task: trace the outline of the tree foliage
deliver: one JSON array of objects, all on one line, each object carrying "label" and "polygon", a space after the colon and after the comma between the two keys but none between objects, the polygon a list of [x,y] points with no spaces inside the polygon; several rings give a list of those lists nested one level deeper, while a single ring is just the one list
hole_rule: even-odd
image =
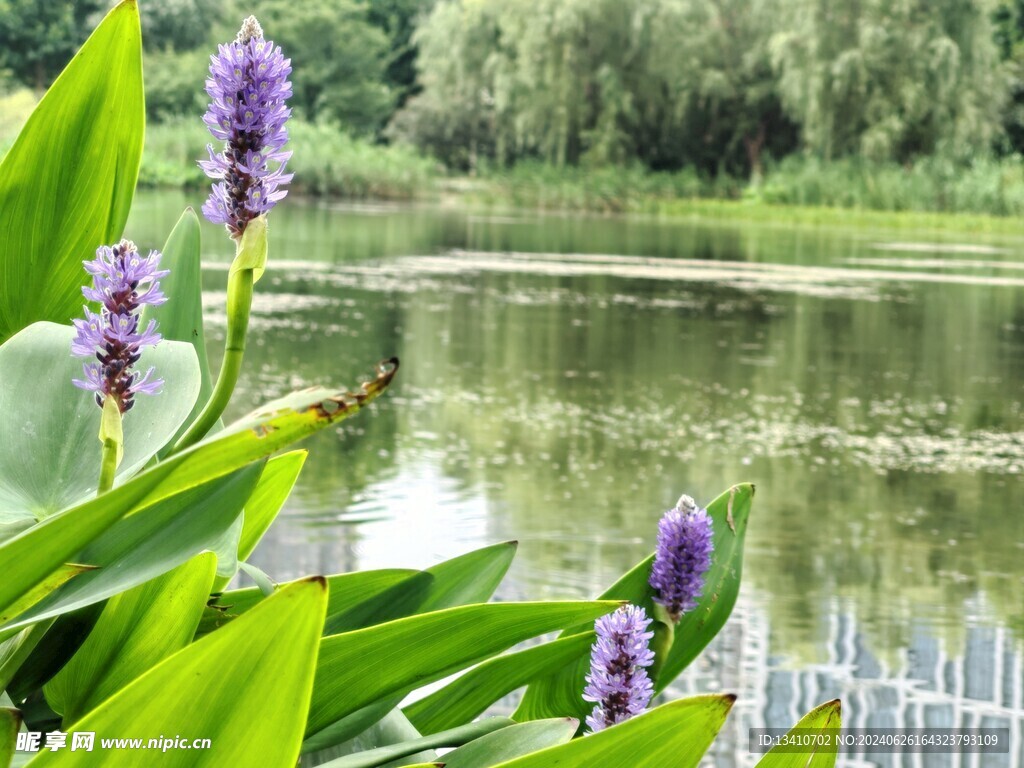
[{"label": "tree foliage", "polygon": [[385,32],[369,23],[367,6],[356,0],[305,0],[299,4],[292,0],[265,0],[256,4],[255,10],[269,37],[284,48],[292,61],[294,94],[292,105],[301,114],[311,119],[324,118],[334,120],[355,134],[372,134],[382,127],[392,111],[394,96],[385,76],[388,63],[389,40]]},{"label": "tree foliage", "polygon": [[642,3],[605,0],[441,0],[417,30],[422,91],[395,120],[393,133],[410,138],[456,165],[470,167],[484,158],[503,164],[531,156],[556,164],[638,162],[652,169],[759,170],[765,151],[776,157],[799,146],[824,158],[860,154],[872,159],[906,160],[918,155],[938,153],[961,157],[990,147],[1000,131],[1001,105],[1008,86],[993,35],[990,8],[973,0],[860,0],[838,3],[827,0],[657,0]]},{"label": "tree foliage", "polygon": [[0,69],[8,69],[19,82],[40,92],[49,85],[86,38],[96,16],[107,5],[101,0],[49,0],[42,2],[35,0],[0,0]]},{"label": "tree foliage", "polygon": [[826,159],[858,153],[869,159],[907,161],[915,156],[936,153],[962,157],[989,148],[997,135],[1006,82],[998,57],[986,4],[972,0],[862,0],[840,3],[823,0],[791,0],[783,6],[782,29],[771,37],[772,60],[779,75],[778,90],[788,113],[800,124],[805,148]]}]

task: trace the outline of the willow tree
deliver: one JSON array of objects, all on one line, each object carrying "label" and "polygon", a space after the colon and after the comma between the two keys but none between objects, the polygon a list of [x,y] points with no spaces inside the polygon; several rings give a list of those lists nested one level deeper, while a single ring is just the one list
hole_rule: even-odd
[{"label": "willow tree", "polygon": [[778,90],[788,114],[801,126],[805,148],[826,159],[856,153],[872,159],[905,161],[917,155],[939,153],[958,158],[989,149],[1000,127],[1000,110],[1008,88],[992,33],[988,0],[855,0],[839,3],[828,0],[788,0],[771,44],[772,57],[778,76]]},{"label": "willow tree", "polygon": [[[650,0],[642,3],[616,0],[442,0],[420,26],[416,36],[422,92],[397,119],[392,128],[458,165],[471,166],[482,156],[504,163],[533,156],[554,165],[638,162],[655,169],[698,165],[713,169],[725,163],[730,169],[758,163],[770,129],[783,120],[772,86],[773,75],[768,54],[772,0]],[[469,146],[468,156],[460,155],[461,146]]]}]

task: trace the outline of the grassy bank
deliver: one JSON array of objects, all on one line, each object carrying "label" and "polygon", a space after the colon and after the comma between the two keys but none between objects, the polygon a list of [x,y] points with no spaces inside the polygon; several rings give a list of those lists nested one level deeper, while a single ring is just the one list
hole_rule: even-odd
[{"label": "grassy bank", "polygon": [[[294,120],[289,125],[290,139],[288,148],[294,153],[287,166],[295,175],[293,189],[304,194],[361,199],[407,200],[434,195],[434,180],[438,174],[437,164],[405,146],[384,147],[351,137],[333,127]],[[196,160],[205,156],[210,137],[200,120],[180,118],[173,121],[148,126],[139,184],[148,187],[200,187],[209,181],[196,164]]]},{"label": "grassy bank", "polygon": [[[1024,160],[1018,156],[959,164],[938,158],[926,158],[908,167],[848,160],[825,163],[811,159],[791,158],[769,167],[759,184],[722,175],[712,178],[687,170],[674,173],[652,173],[639,168],[559,168],[537,163],[522,163],[511,169],[484,169],[474,178],[447,176],[435,161],[406,146],[382,146],[350,137],[334,127],[295,120],[290,124],[294,190],[308,195],[381,200],[443,199],[476,206],[599,213],[634,213],[811,225],[1024,233]],[[201,187],[209,183],[195,163],[204,155],[209,136],[199,119],[181,118],[148,126],[139,184],[146,187]],[[30,92],[18,91],[0,98],[0,156],[7,151],[36,102]]]}]

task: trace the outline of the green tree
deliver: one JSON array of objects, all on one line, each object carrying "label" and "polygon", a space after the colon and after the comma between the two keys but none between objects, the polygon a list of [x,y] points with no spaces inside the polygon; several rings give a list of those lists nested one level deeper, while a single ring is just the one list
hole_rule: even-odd
[{"label": "green tree", "polygon": [[88,35],[95,17],[107,5],[100,0],[0,0],[0,69],[8,69],[16,79],[40,93],[52,82]]},{"label": "green tree", "polygon": [[448,163],[471,167],[480,157],[506,163],[533,156],[552,164],[642,164],[657,171],[695,165],[705,170],[759,171],[764,150],[783,152],[794,146],[795,134],[776,97],[768,46],[777,0],[655,0],[640,3],[617,0],[442,0],[416,32],[422,92],[396,118],[391,130],[441,155]]},{"label": "green tree", "polygon": [[1024,0],[1002,0],[993,13],[994,36],[1000,58],[1004,63],[1009,81],[1009,95],[1003,120],[1005,134],[1002,138],[1002,144],[999,148],[1004,152],[1024,153]]},{"label": "green tree", "polygon": [[294,95],[292,104],[295,110],[309,119],[327,118],[335,120],[352,133],[366,135],[374,134],[382,127],[393,109],[394,97],[385,79],[389,41],[384,32],[369,22],[367,5],[353,0],[265,0],[255,4],[253,11],[261,21],[268,37],[283,47],[292,61]]},{"label": "green tree", "polygon": [[919,155],[942,154],[957,158],[989,150],[999,132],[1002,105],[1007,89],[1005,71],[999,64],[990,18],[991,5],[975,0],[861,0],[839,3],[828,0],[791,0],[783,5],[782,30],[771,41],[773,61],[779,76],[778,89],[788,114],[800,124],[805,148],[825,159],[856,153],[871,159],[907,161]]},{"label": "green tree", "polygon": [[157,2],[144,2],[140,4],[140,10],[143,33],[143,41],[147,50],[166,50],[187,51],[203,47],[210,40],[212,27],[221,23],[226,15],[222,4],[209,2],[205,0],[161,0]]},{"label": "green tree", "polygon": [[416,64],[418,51],[413,39],[417,23],[433,7],[433,0],[369,0],[367,20],[372,24],[384,32],[389,40],[389,50],[386,61],[385,76],[386,82],[396,95],[398,105],[404,104],[408,97],[418,91]]}]

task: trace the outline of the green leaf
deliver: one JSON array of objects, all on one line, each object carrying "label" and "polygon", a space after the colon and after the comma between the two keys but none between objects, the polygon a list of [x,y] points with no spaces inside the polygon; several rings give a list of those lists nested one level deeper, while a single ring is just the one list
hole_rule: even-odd
[{"label": "green leaf", "polygon": [[434,734],[399,743],[358,752],[322,764],[322,768],[373,768],[430,749],[458,747],[482,737],[513,725],[513,721],[507,718],[493,717]]},{"label": "green leaf", "polygon": [[243,561],[248,559],[277,515],[290,494],[308,455],[307,450],[297,450],[274,457],[268,462],[260,481],[245,507],[244,523],[238,547],[238,559]]},{"label": "green leaf", "polygon": [[6,690],[14,676],[42,639],[51,626],[51,622],[43,622],[34,625],[0,643],[0,691]]},{"label": "green leaf", "polygon": [[173,445],[202,410],[212,393],[211,372],[206,347],[202,308],[201,251],[201,233],[199,220],[192,208],[187,208],[171,232],[162,250],[161,267],[171,272],[160,280],[161,288],[168,300],[160,305],[146,305],[143,309],[140,323],[145,326],[151,318],[159,322],[159,330],[164,339],[190,343],[195,350],[200,368],[200,388],[198,397],[190,414],[163,451],[162,455]]},{"label": "green leaf", "polygon": [[587,656],[595,639],[593,631],[574,635],[487,660],[442,688],[406,707],[403,711],[421,733],[433,733],[471,720],[482,713],[494,702],[538,677],[555,672],[581,657]]},{"label": "green leaf", "polygon": [[578,728],[579,722],[572,718],[555,718],[517,724],[477,739],[443,756],[445,768],[488,768],[520,756],[569,742]]},{"label": "green leaf", "polygon": [[[9,521],[17,516],[38,520],[96,494],[101,462],[101,445],[97,437],[102,415],[92,394],[73,386],[72,378],[82,378],[82,360],[71,357],[70,346],[76,332],[72,327],[38,322],[25,329],[0,346],[0,520]],[[189,414],[199,390],[199,368],[192,346],[178,342],[164,342],[142,352],[141,370],[153,365],[165,382],[161,395],[138,397],[123,423],[124,455],[116,476],[122,480],[139,471],[174,434]]]},{"label": "green leaf", "polygon": [[[325,581],[318,577],[291,584],[228,626],[193,643],[142,675],[75,723],[74,731],[92,731],[107,738],[152,738],[179,734],[211,739],[211,750],[172,750],[162,754],[158,764],[164,768],[207,768],[227,766],[259,766],[263,768],[293,768],[297,760],[308,709],[327,597]],[[91,752],[41,752],[32,763],[33,768],[64,766],[84,767],[109,765],[109,755],[98,749]]]},{"label": "green leaf", "polygon": [[323,638],[307,734],[313,734],[337,720],[381,698],[409,691],[444,677],[525,640],[566,625],[595,619],[616,609],[619,602],[542,602],[538,603],[505,603],[464,606],[406,618],[361,630]]},{"label": "green leaf", "polygon": [[696,768],[722,726],[735,699],[733,695],[710,695],[688,698],[668,703],[639,716],[597,733],[499,764],[499,768],[590,768],[597,765],[626,766],[633,768]]},{"label": "green leaf", "polygon": [[[325,627],[325,634],[339,634],[411,615],[454,606],[467,602],[484,602],[491,596],[510,565],[516,549],[516,542],[507,542],[482,548],[441,563],[424,571],[375,571],[331,577],[331,602]],[[226,622],[259,601],[261,595],[255,590],[237,590],[219,598],[201,624],[200,633]],[[269,461],[264,477],[274,463],[292,456],[287,454]],[[275,493],[278,498],[286,494],[282,484]],[[253,504],[251,500],[246,509],[246,521]],[[259,487],[253,497],[259,494]]]},{"label": "green leaf", "polygon": [[419,605],[417,612],[424,613],[467,604],[485,602],[491,597],[507,572],[515,556],[518,545],[514,540],[478,549],[428,568],[426,572],[434,577],[433,585],[427,599]]},{"label": "green leaf", "polygon": [[161,501],[121,520],[85,548],[78,557],[95,568],[61,587],[2,629],[7,631],[90,605],[146,582],[180,565],[211,545],[239,514],[246,499],[259,479],[262,464],[256,463],[235,472]]},{"label": "green leaf", "polygon": [[237,245],[236,254],[230,268],[231,272],[249,270],[253,271],[253,283],[257,283],[264,273],[268,254],[267,217],[262,215],[254,218],[249,221]]},{"label": "green leaf", "polygon": [[8,621],[27,610],[49,594],[75,576],[95,568],[97,566],[74,564],[65,564],[60,567],[18,601],[0,614],[0,625]]},{"label": "green leaf", "polygon": [[121,235],[129,213],[140,163],[145,125],[139,17],[136,2],[124,2],[112,9],[40,101],[0,166],[0,341],[37,320],[65,322],[81,310],[82,262],[101,244],[113,244]]},{"label": "green leaf", "polygon": [[[720,495],[706,508],[714,526],[714,550],[712,566],[706,577],[703,595],[696,608],[684,616],[674,630],[674,641],[666,657],[659,657],[660,670],[655,681],[655,692],[663,691],[718,633],[730,615],[737,598],[742,571],[743,546],[754,492],[753,484],[740,484]],[[582,720],[590,712],[581,697],[589,659],[584,656],[557,674],[538,680],[529,686],[514,716],[517,721],[555,716],[572,716]],[[653,592],[648,582],[654,558],[653,554],[632,569],[601,595],[601,599],[624,600],[643,607],[649,615],[654,615]],[[565,634],[573,634],[593,628],[582,625],[565,629]]]},{"label": "green leaf", "polygon": [[[345,743],[350,743],[363,734],[375,732],[373,727],[384,720],[390,721],[395,713],[401,714],[396,708],[404,697],[404,694],[383,699],[343,717],[304,740],[301,751],[303,755],[330,749],[330,753],[322,753],[332,758],[344,752]],[[413,728],[403,716],[404,723],[409,729]]]},{"label": "green leaf", "polygon": [[15,751],[17,735],[21,724],[21,717],[18,710],[9,708],[0,708],[0,766],[6,767],[11,763]]},{"label": "green leaf", "polygon": [[[757,764],[757,768],[833,768],[837,762],[838,744],[834,738],[829,740],[830,746],[812,751],[798,751],[778,745],[772,748]],[[789,732],[791,736],[801,732],[805,735],[818,734],[829,730],[834,735],[838,734],[841,727],[841,702],[837,699],[821,705],[806,714]]]},{"label": "green leaf", "polygon": [[47,701],[54,710],[63,715],[65,725],[70,724],[165,658],[189,644],[192,640],[215,574],[216,558],[213,553],[204,553],[159,577],[113,597],[106,604],[93,630],[71,660],[44,688]]},{"label": "green leaf", "polygon": [[326,634],[338,634],[409,616],[470,603],[482,603],[489,599],[508,570],[516,551],[517,542],[507,542],[482,548],[443,562],[413,576],[383,593],[368,598],[345,612],[330,616],[326,624]]},{"label": "green leaf", "polygon": [[[296,393],[271,403],[225,430],[169,458],[98,498],[56,514],[0,545],[0,558],[5,578],[0,581],[0,610],[6,609],[125,515],[223,476],[354,414],[384,391],[397,371],[397,359],[380,365],[377,378],[363,384],[358,393],[315,388]],[[0,640],[7,636],[7,626],[0,629]]]},{"label": "green leaf", "polygon": [[[384,594],[398,585],[405,583],[409,578],[419,576],[422,572],[409,569],[382,569],[341,574],[327,577],[329,588],[329,600],[326,619],[341,615],[376,595]],[[205,634],[241,615],[263,600],[264,596],[256,586],[222,593],[211,603],[200,624],[198,634]]]},{"label": "green leaf", "polygon": [[408,616],[415,613],[428,595],[435,579],[428,572],[415,572],[414,574],[377,595],[372,596],[345,610],[328,617],[325,626],[325,634],[334,635],[361,629]]},{"label": "green leaf", "polygon": [[304,449],[277,456],[269,460],[258,484],[246,503],[244,514],[240,515],[234,527],[226,533],[225,539],[216,550],[219,556],[218,565],[218,574],[213,591],[218,592],[228,585],[242,563],[251,555],[256,546],[276,517],[291,491],[308,454]]},{"label": "green leaf", "polygon": [[47,626],[48,628],[19,667],[6,688],[14,701],[23,702],[38,691],[37,701],[42,698],[41,687],[66,664],[82,644],[94,626],[102,610],[102,605],[97,604],[31,626]]}]

